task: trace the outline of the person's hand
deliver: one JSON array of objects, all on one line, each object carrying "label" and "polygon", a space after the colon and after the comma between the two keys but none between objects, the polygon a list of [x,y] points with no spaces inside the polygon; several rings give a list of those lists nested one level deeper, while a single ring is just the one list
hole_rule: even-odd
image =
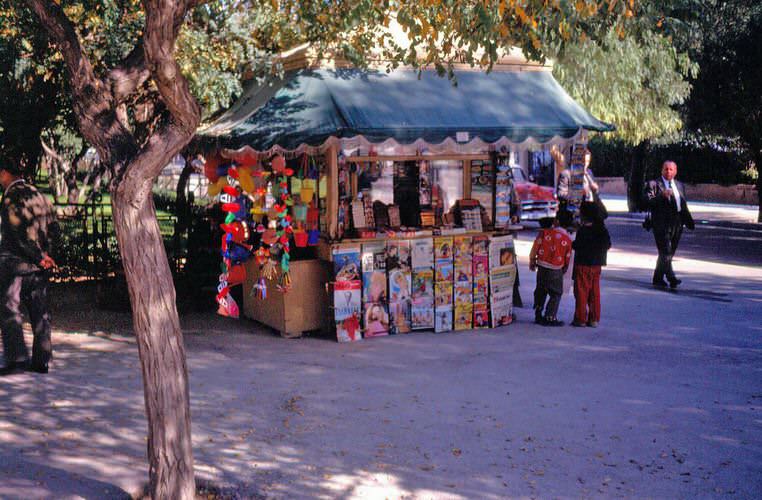
[{"label": "person's hand", "polygon": [[518,223],[518,217],[514,215],[515,216],[511,216],[511,223],[514,224]]},{"label": "person's hand", "polygon": [[537,267],[534,263],[530,263],[529,266],[530,271],[534,272],[535,270],[536,272],[536,267]]},{"label": "person's hand", "polygon": [[49,255],[45,254],[44,254],[42,259],[41,260],[38,265],[42,268],[46,270],[48,270],[52,269],[56,267],[56,263]]},{"label": "person's hand", "polygon": [[596,182],[592,182],[590,185],[590,189],[591,189],[593,193],[597,193],[599,191],[599,187],[597,183]]},{"label": "person's hand", "polygon": [[673,194],[672,189],[667,188],[662,191],[662,195],[666,198],[668,199],[672,197]]}]

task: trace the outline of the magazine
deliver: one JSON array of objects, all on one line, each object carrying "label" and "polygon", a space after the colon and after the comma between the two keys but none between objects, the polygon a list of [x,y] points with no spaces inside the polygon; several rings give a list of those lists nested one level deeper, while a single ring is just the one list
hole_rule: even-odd
[{"label": "magazine", "polygon": [[453,330],[453,313],[452,306],[448,306],[439,308],[441,307],[436,308],[435,313],[435,332],[442,332],[449,331]]},{"label": "magazine", "polygon": [[360,281],[361,259],[360,247],[337,247],[333,249],[332,255],[334,264],[334,279],[336,282],[347,281]]},{"label": "magazine", "polygon": [[411,266],[413,269],[424,268],[433,268],[433,240],[430,238],[423,238],[411,240]]},{"label": "magazine", "polygon": [[389,335],[390,321],[388,310],[386,304],[376,303],[366,303],[364,306],[364,338],[383,336]]},{"label": "magazine", "polygon": [[334,319],[336,327],[337,339],[340,342],[346,342],[357,341],[362,339],[360,332],[360,320],[362,312],[361,297],[361,285],[359,281],[344,281],[334,283]]},{"label": "magazine", "polygon": [[398,302],[393,302],[389,304],[390,320],[390,334],[394,334],[409,333],[411,330],[411,305],[409,300],[405,300]]}]

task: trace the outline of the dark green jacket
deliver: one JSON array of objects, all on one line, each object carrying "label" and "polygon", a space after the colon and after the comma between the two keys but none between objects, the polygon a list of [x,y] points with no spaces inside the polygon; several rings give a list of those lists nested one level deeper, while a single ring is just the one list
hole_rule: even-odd
[{"label": "dark green jacket", "polygon": [[4,272],[23,274],[41,270],[38,265],[44,254],[52,254],[53,242],[57,240],[59,230],[54,211],[50,203],[33,185],[21,181],[12,184],[3,195],[0,205],[0,266]]}]

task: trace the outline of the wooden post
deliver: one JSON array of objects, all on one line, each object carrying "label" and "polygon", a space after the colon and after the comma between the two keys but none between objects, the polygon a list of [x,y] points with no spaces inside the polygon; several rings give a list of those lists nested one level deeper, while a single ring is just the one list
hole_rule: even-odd
[{"label": "wooden post", "polygon": [[463,199],[471,199],[472,190],[471,181],[471,160],[464,159],[462,162],[463,168]]},{"label": "wooden post", "polygon": [[338,226],[338,146],[331,144],[326,151],[326,162],[328,173],[327,211],[328,223],[328,232],[331,239],[336,238]]}]

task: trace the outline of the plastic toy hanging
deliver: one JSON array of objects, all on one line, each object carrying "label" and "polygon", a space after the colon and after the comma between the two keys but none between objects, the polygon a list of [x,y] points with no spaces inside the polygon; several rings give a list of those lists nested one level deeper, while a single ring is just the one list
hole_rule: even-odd
[{"label": "plastic toy hanging", "polygon": [[[215,157],[207,159],[204,170],[209,182],[208,193],[213,196],[218,196],[225,218],[220,227],[224,232],[221,243],[222,262],[216,299],[219,314],[235,318],[239,318],[239,306],[230,294],[230,288],[244,283],[246,278],[245,262],[253,256],[259,268],[260,277],[249,292],[261,299],[267,298],[267,281],[277,281],[277,290],[287,292],[291,286],[290,261],[290,240],[294,232],[291,211],[293,200],[289,191],[289,179],[295,172],[286,166],[283,156],[275,155],[268,164],[253,156],[239,163],[231,162]],[[268,210],[268,194],[273,197],[272,207]]]}]

